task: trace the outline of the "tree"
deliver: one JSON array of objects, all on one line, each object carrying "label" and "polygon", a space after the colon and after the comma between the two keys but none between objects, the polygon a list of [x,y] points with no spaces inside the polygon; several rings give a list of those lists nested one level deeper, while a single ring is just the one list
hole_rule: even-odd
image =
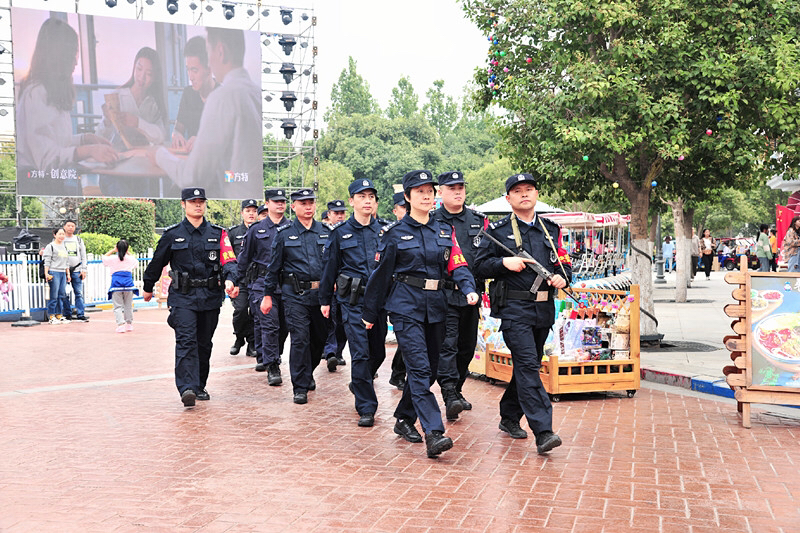
[{"label": "tree", "polygon": [[342,70],[338,82],[334,84],[331,93],[331,108],[327,110],[324,116],[325,121],[330,122],[335,116],[350,116],[356,114],[367,115],[379,113],[379,107],[377,101],[371,96],[369,85],[356,70],[356,61],[350,56],[348,60],[348,68]]},{"label": "tree", "polygon": [[505,190],[504,186],[506,179],[514,173],[511,160],[504,158],[485,163],[480,169],[473,172],[465,173],[467,200],[469,204],[479,205],[492,200],[504,194]]},{"label": "tree", "polygon": [[[797,88],[800,84],[797,29],[800,25],[800,4],[791,0],[755,0],[747,3],[706,0],[652,2],[643,0],[574,2],[566,0],[461,0],[467,15],[492,38],[489,69],[476,70],[477,89],[474,99],[482,109],[498,105],[508,113],[497,121],[504,151],[523,168],[535,169],[545,181],[561,186],[563,194],[581,198],[596,185],[617,183],[631,203],[632,265],[633,281],[641,286],[641,309],[653,313],[648,214],[653,191],[671,191],[674,198],[684,195],[686,182],[703,174],[673,171],[683,161],[701,157],[704,164],[695,168],[715,170],[711,163],[722,165],[717,171],[723,183],[742,177],[762,179],[777,172],[795,175],[800,157],[800,137],[796,133],[800,117]],[[642,334],[656,334],[655,322],[644,316]],[[772,148],[782,153],[780,158],[769,158]]]},{"label": "tree", "polygon": [[410,118],[419,113],[418,101],[418,97],[414,90],[410,80],[408,76],[402,76],[398,82],[398,86],[392,89],[392,96],[386,111],[386,116],[391,119],[400,118]]},{"label": "tree", "polygon": [[349,197],[348,188],[353,179],[353,174],[347,167],[340,163],[333,161],[322,161],[319,167],[319,190],[317,194],[317,211],[320,212],[326,209],[327,202],[335,200],[344,200],[346,205]]},{"label": "tree", "polygon": [[426,93],[427,103],[423,105],[423,113],[429,122],[437,131],[442,136],[451,131],[455,125],[458,118],[458,107],[454,100],[451,96],[445,94],[443,90],[444,80],[435,80],[432,87]]},{"label": "tree", "polygon": [[165,228],[178,223],[183,219],[184,213],[182,208],[178,199],[154,199],[155,209],[155,226],[161,228]]}]

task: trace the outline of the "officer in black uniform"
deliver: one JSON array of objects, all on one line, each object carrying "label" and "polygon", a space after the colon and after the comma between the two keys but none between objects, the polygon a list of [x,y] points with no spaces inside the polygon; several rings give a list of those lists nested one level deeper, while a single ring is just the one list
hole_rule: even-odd
[{"label": "officer in black uniform", "polygon": [[[448,420],[456,420],[462,410],[469,410],[473,407],[463,396],[461,391],[468,373],[468,367],[474,356],[480,311],[478,306],[468,304],[463,294],[456,289],[452,280],[448,280],[445,289],[448,305],[444,339],[438,369],[438,379],[445,405],[446,416]],[[438,175],[442,204],[433,214],[435,218],[453,227],[458,244],[475,279],[477,292],[482,293],[484,289],[484,281],[475,276],[473,268],[475,257],[480,240],[478,236],[480,231],[488,226],[488,219],[481,213],[465,207],[465,183],[463,173],[456,171],[450,171]]]},{"label": "officer in black uniform", "polygon": [[316,197],[312,189],[301,189],[291,193],[292,209],[297,217],[292,223],[280,227],[275,238],[265,281],[264,296],[261,303],[261,312],[268,315],[273,305],[273,299],[279,286],[284,304],[287,325],[291,335],[290,368],[295,404],[307,404],[307,391],[316,389],[312,373],[321,360],[328,329],[328,320],[321,314],[319,302],[319,285],[323,270],[322,252],[329,238],[329,231],[324,225],[313,219],[316,207]]},{"label": "officer in black uniform", "polygon": [[[336,370],[336,366],[345,366],[346,362],[342,355],[345,346],[347,342],[347,337],[341,314],[341,310],[338,301],[334,299],[331,304],[330,317],[330,327],[327,338],[324,353],[327,363],[328,369],[331,373]],[[346,220],[346,206],[344,201],[340,200],[334,200],[327,203],[328,224],[331,229],[342,222]]]},{"label": "officer in black uniform", "polygon": [[153,257],[144,274],[144,300],[149,301],[152,297],[153,288],[160,278],[163,267],[169,264],[171,268],[170,275],[172,281],[169,288],[168,303],[170,310],[168,323],[175,333],[175,382],[185,407],[195,406],[195,400],[209,400],[210,396],[206,390],[212,347],[212,338],[218,323],[220,308],[224,299],[223,284],[228,295],[234,299],[239,292],[234,283],[236,276],[235,257],[224,228],[205,221],[206,200],[204,188],[183,188],[181,195],[181,205],[186,215],[182,222],[166,229],[159,241]]},{"label": "officer in black uniform", "polygon": [[260,221],[264,219],[268,216],[268,208],[266,204],[266,203],[260,205],[257,210],[257,215],[258,221]]},{"label": "officer in black uniform", "polygon": [[426,435],[428,457],[435,457],[452,447],[452,440],[444,435],[444,428],[438,404],[429,387],[435,382],[447,308],[447,300],[443,291],[446,274],[450,273],[472,306],[480,300],[474,288],[474,280],[452,235],[452,228],[429,216],[435,200],[435,181],[427,169],[407,173],[403,179],[406,202],[410,205],[409,213],[401,220],[384,227],[376,258],[378,263],[366,286],[363,319],[368,329],[380,320],[380,312],[385,308],[389,313],[407,368],[407,384],[394,414],[397,420],[393,431],[410,442],[421,442],[422,438],[414,427],[417,416]]},{"label": "officer in black uniform", "polygon": [[556,289],[566,287],[572,276],[568,255],[556,246],[560,235],[558,225],[535,214],[535,206],[538,199],[538,185],[535,177],[527,172],[509,177],[506,182],[507,199],[512,208],[512,214],[489,226],[488,233],[517,252],[525,251],[554,275],[549,285],[526,266],[527,259],[510,255],[486,238],[481,240],[474,268],[476,276],[493,280],[490,285],[492,316],[502,319],[500,329],[513,358],[513,371],[511,380],[500,402],[500,429],[514,438],[526,438],[527,434],[518,424],[524,413],[531,430],[535,433],[538,454],[545,453],[562,444],[562,440],[552,431],[552,406],[539,375],[544,344],[555,318],[554,295]]},{"label": "officer in black uniform", "polygon": [[[232,323],[236,339],[230,350],[230,355],[237,355],[243,345],[247,343],[247,355],[254,358],[257,353],[254,337],[254,328],[253,317],[250,312],[249,305],[249,294],[245,285],[241,285],[239,295],[231,301],[234,308]],[[245,236],[250,226],[256,222],[257,216],[258,202],[253,198],[242,201],[241,213],[243,222],[236,226],[229,228],[228,233],[235,255],[239,256]]]},{"label": "officer in black uniform", "polygon": [[281,189],[271,189],[264,192],[268,208],[268,216],[250,227],[245,237],[240,254],[237,256],[238,270],[237,285],[241,287],[247,285],[250,298],[250,310],[254,320],[255,348],[257,352],[257,362],[255,370],[260,372],[267,371],[268,385],[275,386],[282,384],[280,367],[283,342],[288,334],[282,317],[283,313],[282,301],[278,295],[273,299],[273,307],[268,315],[261,314],[260,306],[264,292],[264,284],[268,265],[270,260],[273,241],[279,227],[290,223],[284,216],[286,205],[286,192]]},{"label": "officer in black uniform", "polygon": [[373,374],[385,357],[386,317],[385,312],[377,319],[375,327],[367,331],[362,323],[363,297],[367,281],[376,264],[374,260],[377,249],[381,225],[372,215],[377,212],[377,189],[369,179],[358,179],[349,184],[350,204],[354,210],[350,218],[334,227],[324,254],[325,267],[319,293],[322,314],[327,317],[331,312],[335,285],[341,320],[350,346],[351,364],[351,380],[350,389],[355,397],[355,406],[360,418],[357,425],[364,427],[372,427],[378,403],[373,384]]},{"label": "officer in black uniform", "polygon": [[[406,381],[406,369],[402,355],[402,351],[398,345],[392,360],[391,367],[391,374],[389,383],[399,390],[403,391]],[[393,207],[392,211],[398,221],[405,216],[407,212],[405,198],[403,192],[398,192],[393,194]]]}]

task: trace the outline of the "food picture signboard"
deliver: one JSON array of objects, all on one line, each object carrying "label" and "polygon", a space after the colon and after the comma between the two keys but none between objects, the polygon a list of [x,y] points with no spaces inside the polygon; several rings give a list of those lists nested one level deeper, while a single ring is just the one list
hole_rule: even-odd
[{"label": "food picture signboard", "polygon": [[746,308],[747,312],[747,367],[753,370],[748,373],[747,386],[750,389],[800,392],[800,276],[792,274],[758,273],[749,272],[747,278]]}]

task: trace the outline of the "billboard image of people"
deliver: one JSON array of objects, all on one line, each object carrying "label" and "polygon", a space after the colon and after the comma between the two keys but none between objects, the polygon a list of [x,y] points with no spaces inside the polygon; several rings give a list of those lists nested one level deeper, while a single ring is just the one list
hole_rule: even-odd
[{"label": "billboard image of people", "polygon": [[263,180],[262,162],[261,67],[259,32],[172,24],[18,8],[11,8],[16,110],[18,194],[48,196],[179,198],[182,187],[203,186],[209,198],[236,199],[260,196]]}]

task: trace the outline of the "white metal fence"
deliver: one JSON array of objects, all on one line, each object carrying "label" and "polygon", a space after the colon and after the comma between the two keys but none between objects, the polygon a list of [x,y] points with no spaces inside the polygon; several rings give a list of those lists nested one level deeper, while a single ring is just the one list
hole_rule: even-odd
[{"label": "white metal fence", "polygon": [[[39,264],[42,259],[39,255],[13,254],[0,255],[0,268],[8,277],[14,288],[7,295],[0,292],[0,315],[6,315],[29,311],[38,311],[46,308],[49,295],[49,284],[39,276]],[[108,294],[111,278],[109,271],[102,263],[101,256],[88,254],[87,276],[83,281],[84,303],[88,306],[110,302]],[[152,256],[152,250],[146,254],[131,254],[138,259],[139,265],[133,272],[135,285],[141,290],[143,285],[143,273]],[[73,304],[74,296],[71,285],[67,284],[67,292]]]}]

